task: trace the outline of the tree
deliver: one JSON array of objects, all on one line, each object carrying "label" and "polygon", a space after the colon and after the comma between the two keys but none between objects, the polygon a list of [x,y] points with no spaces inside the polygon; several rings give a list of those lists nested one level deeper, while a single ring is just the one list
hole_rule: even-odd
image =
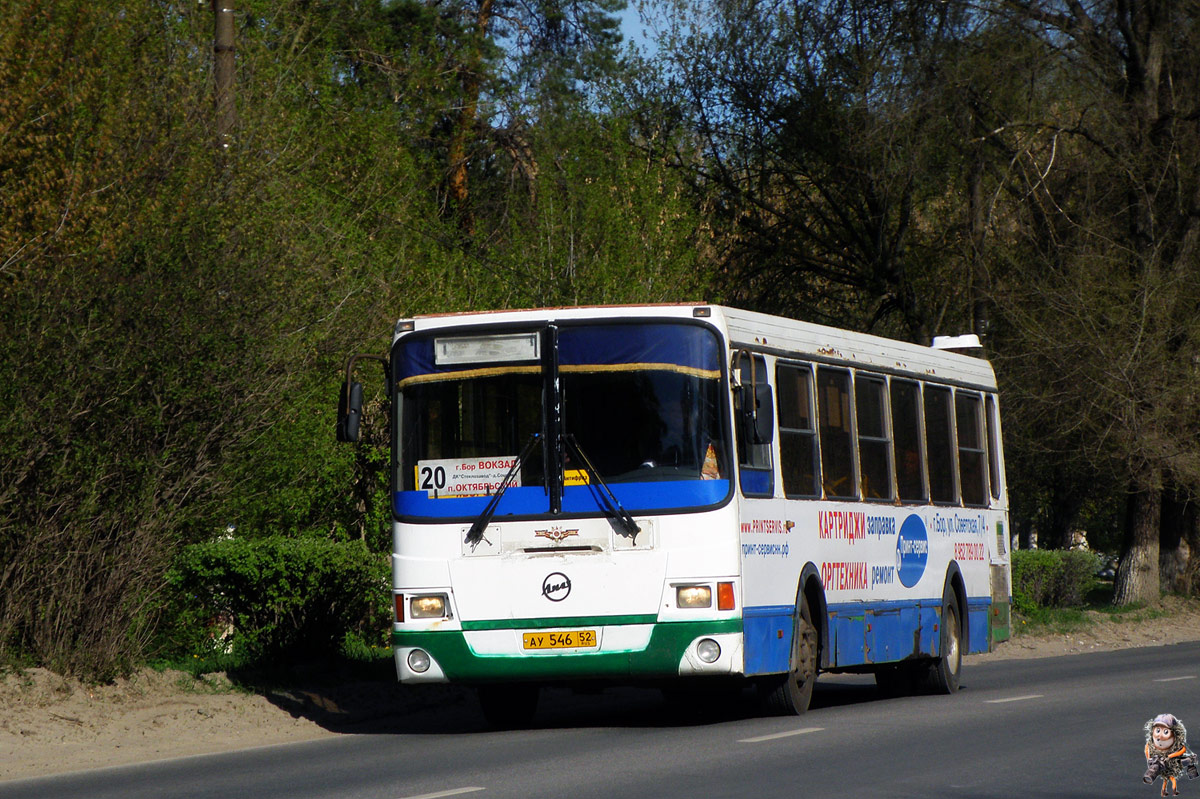
[{"label": "tree", "polygon": [[1200,239],[1200,134],[1195,89],[1200,71],[1197,22],[1200,6],[1190,0],[1165,0],[1144,3],[1104,2],[1087,5],[1067,0],[1060,2],[996,2],[988,8],[994,23],[1036,44],[1044,55],[1022,74],[1031,88],[1026,111],[997,119],[991,139],[1012,157],[1008,190],[1016,243],[1004,256],[1004,321],[1015,363],[1009,370],[1018,386],[1024,373],[1049,383],[1019,389],[1054,415],[1056,426],[1081,443],[1096,468],[1118,470],[1129,489],[1127,541],[1117,577],[1115,603],[1157,598],[1159,521],[1164,485],[1200,486],[1200,430],[1194,398],[1200,382],[1197,360],[1199,294],[1195,279]]},{"label": "tree", "polygon": [[948,144],[956,139],[939,65],[959,38],[968,16],[952,3],[849,0],[782,6],[745,0],[706,5],[707,13],[679,4],[674,29],[681,31],[662,42],[672,82],[662,94],[684,97],[683,114],[696,133],[691,149],[678,152],[677,163],[691,172],[700,192],[714,198],[714,208],[724,226],[728,290],[734,300],[764,309],[925,342],[936,328],[970,326],[973,301],[965,216],[954,200],[954,184],[964,179],[963,155]]},{"label": "tree", "polygon": [[448,2],[430,2],[420,9],[407,2],[408,14],[435,15],[442,30],[447,31],[458,45],[447,65],[454,76],[453,104],[443,112],[446,135],[446,192],[448,204],[459,217],[463,231],[473,232],[474,218],[470,186],[472,167],[478,170],[521,123],[531,121],[530,110],[579,99],[582,85],[614,68],[620,39],[616,15],[625,5],[624,0],[452,0]]}]

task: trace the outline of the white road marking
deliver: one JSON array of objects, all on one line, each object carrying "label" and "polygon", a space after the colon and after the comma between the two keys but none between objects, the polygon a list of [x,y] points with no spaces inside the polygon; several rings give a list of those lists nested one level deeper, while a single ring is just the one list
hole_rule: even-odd
[{"label": "white road marking", "polygon": [[824,730],[824,728],[812,727],[808,727],[784,732],[742,739],[737,742],[744,743],[755,743],[810,733]]},{"label": "white road marking", "polygon": [[1044,695],[1037,694],[1039,695],[1026,695],[1002,699],[992,700],[986,700],[985,703],[993,704],[1014,702],[1040,698],[1043,698]]},{"label": "white road marking", "polygon": [[483,787],[462,787],[464,788],[453,789],[437,792],[405,797],[402,799],[439,799],[442,797],[456,796],[457,795],[485,790]]},{"label": "white road marking", "polygon": [[1184,675],[1186,676],[1181,676],[1166,678],[1155,679],[1154,682],[1169,682],[1185,680],[1196,679],[1196,675]]}]

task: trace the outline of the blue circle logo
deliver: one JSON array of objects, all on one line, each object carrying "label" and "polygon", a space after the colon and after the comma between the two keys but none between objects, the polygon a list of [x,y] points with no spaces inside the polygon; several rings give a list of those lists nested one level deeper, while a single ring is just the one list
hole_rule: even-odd
[{"label": "blue circle logo", "polygon": [[911,514],[904,521],[899,531],[897,539],[897,570],[899,579],[904,586],[910,588],[916,585],[924,574],[928,560],[928,552],[929,548],[927,532],[923,520],[917,514]]}]

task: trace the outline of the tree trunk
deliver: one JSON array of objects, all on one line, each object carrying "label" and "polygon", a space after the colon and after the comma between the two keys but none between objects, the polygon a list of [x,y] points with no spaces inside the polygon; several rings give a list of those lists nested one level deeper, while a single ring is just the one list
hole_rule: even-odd
[{"label": "tree trunk", "polygon": [[447,158],[448,178],[448,193],[451,206],[459,214],[464,230],[470,231],[472,223],[468,206],[469,194],[467,146],[476,123],[479,96],[481,91],[483,66],[482,47],[491,23],[493,0],[481,0],[474,20],[479,39],[467,62],[462,68],[462,88],[463,94],[460,112],[450,139]]},{"label": "tree trunk", "polygon": [[1126,526],[1126,546],[1116,574],[1113,604],[1119,606],[1140,602],[1153,602],[1160,598],[1159,573],[1159,544],[1162,489],[1138,487],[1130,497]]},{"label": "tree trunk", "polygon": [[1036,540],[1031,519],[1019,519],[1016,523],[1018,535],[1018,548],[1024,550],[1031,550]]},{"label": "tree trunk", "polygon": [[1159,556],[1160,588],[1163,593],[1187,594],[1189,588],[1188,569],[1190,557],[1190,546],[1186,536],[1191,509],[1186,497],[1173,490],[1164,492],[1160,528]]},{"label": "tree trunk", "polygon": [[215,95],[215,127],[218,151],[223,153],[229,150],[236,122],[236,112],[234,98],[235,45],[234,40],[234,13],[231,0],[211,0],[214,16],[214,73]]},{"label": "tree trunk", "polygon": [[1160,544],[1160,585],[1163,592],[1187,596],[1200,592],[1200,520],[1196,500],[1184,493],[1172,491],[1164,497]]},{"label": "tree trunk", "polygon": [[1184,537],[1189,549],[1189,556],[1185,572],[1185,579],[1183,583],[1183,594],[1190,596],[1200,595],[1200,511],[1197,507],[1197,503],[1193,500],[1189,503]]}]

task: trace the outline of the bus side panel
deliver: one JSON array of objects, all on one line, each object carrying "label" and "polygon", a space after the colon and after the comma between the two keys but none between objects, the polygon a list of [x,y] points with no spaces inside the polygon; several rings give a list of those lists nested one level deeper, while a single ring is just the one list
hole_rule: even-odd
[{"label": "bus side panel", "polygon": [[831,669],[896,661],[914,657],[929,657],[938,655],[940,611],[938,603],[926,602],[909,603],[891,603],[881,606],[868,606],[858,603],[849,603],[831,608],[829,612],[829,626],[832,643]]},{"label": "bus side panel", "polygon": [[833,639],[834,665],[838,667],[865,663],[866,627],[866,615],[862,609],[836,611],[831,613],[830,626],[831,635]]},{"label": "bus side panel", "polygon": [[972,598],[968,600],[968,630],[967,653],[985,653],[989,651],[991,603],[990,598]]},{"label": "bus side panel", "polygon": [[872,662],[879,662],[900,660],[915,654],[919,647],[919,638],[920,616],[918,606],[879,610],[868,614],[868,626],[866,659]]},{"label": "bus side panel", "polygon": [[738,503],[738,517],[741,583],[743,595],[744,669],[746,676],[783,673],[789,670],[796,599],[800,573],[806,561],[799,554],[804,551],[804,525],[790,523],[797,518],[795,505],[779,499],[748,499],[740,496]]},{"label": "bus side panel", "polygon": [[783,673],[790,668],[790,650],[792,641],[794,608],[789,605],[745,608],[743,620],[745,675]]}]

